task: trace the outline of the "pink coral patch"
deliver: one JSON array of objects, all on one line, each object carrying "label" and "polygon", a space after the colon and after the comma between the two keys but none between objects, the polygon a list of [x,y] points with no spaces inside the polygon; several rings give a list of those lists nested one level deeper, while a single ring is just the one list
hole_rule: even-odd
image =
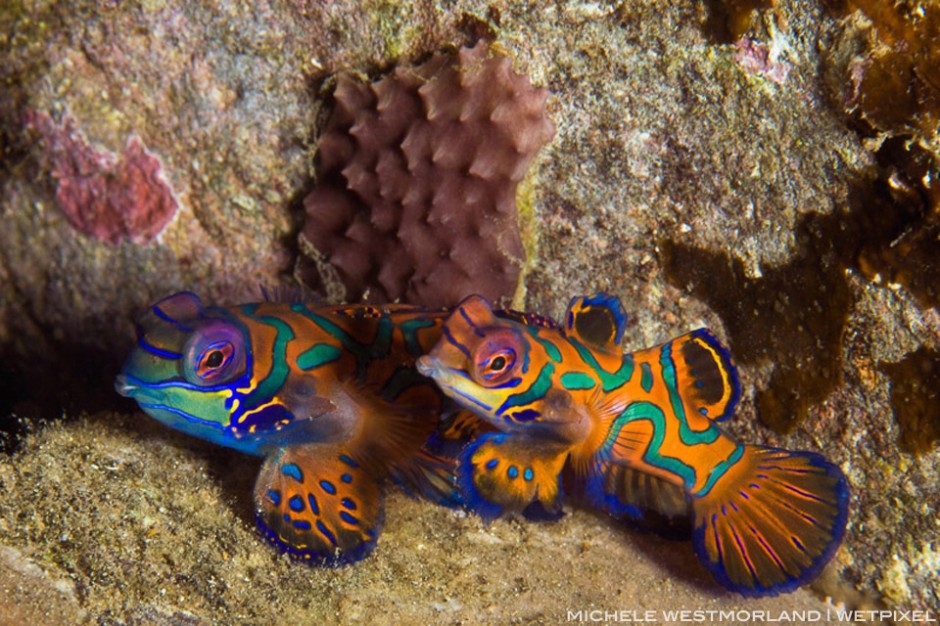
[{"label": "pink coral patch", "polygon": [[735,51],[733,55],[734,60],[747,72],[761,76],[778,84],[784,84],[791,69],[791,64],[784,60],[779,59],[777,54],[772,47],[762,42],[755,41],[745,36],[735,43]]},{"label": "pink coral patch", "polygon": [[66,118],[60,126],[44,113],[31,111],[26,114],[26,125],[39,133],[43,142],[43,154],[57,184],[56,196],[59,207],[71,225],[84,234],[112,244],[128,240],[137,243],[145,243],[154,239],[175,215],[178,204],[171,188],[162,175],[162,165],[158,158],[146,150],[138,137],[129,138],[122,154],[118,157],[109,152],[95,149],[76,131],[74,120]]}]

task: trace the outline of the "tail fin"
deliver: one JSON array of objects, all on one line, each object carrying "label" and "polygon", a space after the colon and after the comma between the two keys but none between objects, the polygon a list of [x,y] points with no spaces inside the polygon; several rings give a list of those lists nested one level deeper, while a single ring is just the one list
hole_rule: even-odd
[{"label": "tail fin", "polygon": [[729,588],[747,596],[771,595],[791,591],[815,578],[835,552],[843,536],[847,518],[848,489],[845,478],[840,469],[819,454],[746,445],[743,455],[711,489],[706,495],[693,498],[694,524],[694,545],[699,558],[719,581]]}]

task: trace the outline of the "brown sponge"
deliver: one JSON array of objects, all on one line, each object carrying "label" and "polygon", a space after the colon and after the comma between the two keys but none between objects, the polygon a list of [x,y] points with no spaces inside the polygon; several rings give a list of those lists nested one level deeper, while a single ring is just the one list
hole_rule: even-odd
[{"label": "brown sponge", "polygon": [[453,305],[472,292],[494,299],[513,294],[525,257],[519,230],[515,191],[535,153],[551,139],[555,129],[543,110],[548,90],[533,88],[527,77],[515,74],[508,59],[481,43],[452,55],[437,54],[419,66],[397,67],[390,75],[368,85],[346,74],[339,75],[335,93],[335,108],[319,143],[319,183],[305,199],[306,218],[300,246],[318,262],[301,264],[301,278],[310,284],[325,281],[320,272],[330,265],[346,288],[345,299],[378,302],[404,301],[429,306]]}]

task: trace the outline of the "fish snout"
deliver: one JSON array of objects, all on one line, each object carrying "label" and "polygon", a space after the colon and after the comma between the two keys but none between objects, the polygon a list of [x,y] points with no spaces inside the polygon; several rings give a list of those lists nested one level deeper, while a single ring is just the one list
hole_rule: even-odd
[{"label": "fish snout", "polygon": [[135,391],[140,387],[129,382],[128,377],[124,374],[119,374],[115,380],[114,387],[116,392],[125,397],[133,397]]},{"label": "fish snout", "polygon": [[437,373],[441,370],[441,364],[439,360],[429,355],[418,357],[416,364],[417,369],[422,375],[434,378]]}]

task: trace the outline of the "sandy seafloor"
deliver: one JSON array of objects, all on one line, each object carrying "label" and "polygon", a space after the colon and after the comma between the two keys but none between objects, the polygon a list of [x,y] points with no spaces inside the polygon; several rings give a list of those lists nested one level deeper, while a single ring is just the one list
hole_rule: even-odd
[{"label": "sandy seafloor", "polygon": [[[799,622],[800,611],[818,611],[824,622],[831,608],[940,609],[940,451],[935,444],[915,454],[898,442],[931,435],[898,420],[889,367],[920,351],[940,351],[940,315],[904,283],[859,262],[858,250],[883,239],[867,201],[886,172],[876,153],[884,136],[862,137],[851,88],[867,52],[869,21],[831,12],[814,0],[779,0],[737,41],[720,40],[710,28],[718,2],[510,2],[355,0],[220,0],[216,2],[64,3],[19,0],[0,4],[0,81],[0,142],[0,406],[6,452],[0,454],[0,624],[570,624],[569,613],[607,621],[597,610],[673,624],[663,610],[741,609],[727,623]],[[133,343],[133,315],[166,294],[191,288],[207,302],[230,304],[257,297],[257,285],[279,284],[292,273],[304,199],[315,179],[316,137],[329,109],[332,74],[343,69],[373,76],[488,32],[535,85],[547,87],[556,136],[541,152],[519,197],[530,261],[520,306],[559,318],[571,296],[603,289],[623,298],[629,319],[625,346],[648,347],[705,325],[734,351],[742,381],[742,403],[727,428],[744,441],[823,452],[844,470],[852,490],[846,539],[822,577],[810,587],[776,598],[747,600],[715,585],[688,543],[624,529],[600,515],[576,509],[552,525],[501,519],[486,527],[477,517],[419,502],[390,489],[384,530],[372,557],[339,570],[312,569],[276,554],[253,530],[250,497],[258,462],[164,429],[112,393],[113,376]],[[56,147],[23,127],[27,113],[69,123],[105,171],[135,136],[159,162],[180,208],[155,241],[110,243],[79,232],[65,220],[50,166]],[[758,405],[772,390],[786,427],[770,428]]]},{"label": "sandy seafloor", "polygon": [[0,488],[9,495],[0,508],[0,529],[7,538],[0,550],[0,624],[229,624],[507,624],[608,623],[627,616],[654,624],[679,623],[667,611],[730,611],[723,623],[822,616],[835,615],[838,608],[823,601],[827,583],[780,597],[748,600],[720,588],[696,561],[689,543],[628,531],[599,515],[576,510],[555,524],[500,520],[487,526],[474,516],[417,501],[393,490],[387,504],[385,529],[372,556],[351,567],[318,570],[279,556],[255,534],[250,517],[251,480],[258,464],[236,454],[224,454],[148,423],[150,418],[104,414],[52,426],[27,441],[19,455],[0,463]]}]

